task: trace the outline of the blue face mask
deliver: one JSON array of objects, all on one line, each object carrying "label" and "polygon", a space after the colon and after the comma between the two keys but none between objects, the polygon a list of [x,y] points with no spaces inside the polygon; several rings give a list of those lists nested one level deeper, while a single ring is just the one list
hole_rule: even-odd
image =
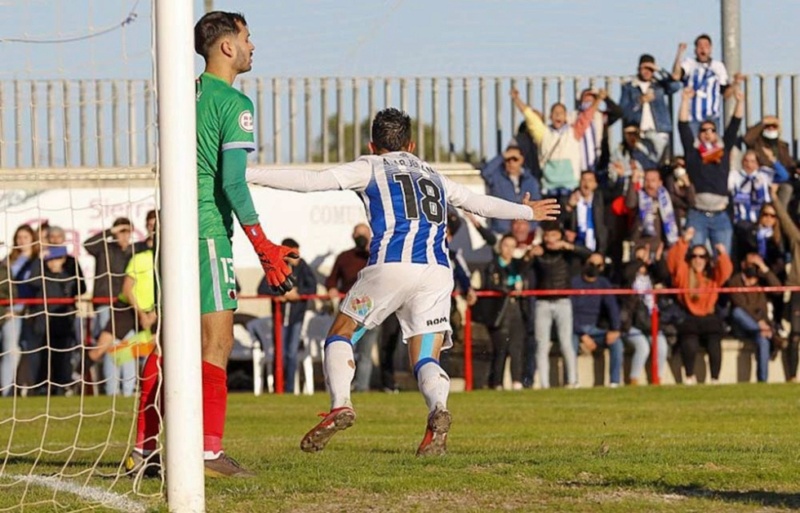
[{"label": "blue face mask", "polygon": [[587,110],[592,106],[593,102],[594,101],[585,101],[587,102],[582,102],[580,106],[580,110],[583,111]]}]

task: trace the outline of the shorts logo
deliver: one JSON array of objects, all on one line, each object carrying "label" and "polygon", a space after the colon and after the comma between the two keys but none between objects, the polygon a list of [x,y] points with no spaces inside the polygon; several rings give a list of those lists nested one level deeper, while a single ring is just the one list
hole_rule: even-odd
[{"label": "shorts logo", "polygon": [[350,307],[357,315],[361,316],[365,316],[369,313],[373,306],[372,299],[368,296],[363,296],[361,297],[355,297],[350,300]]},{"label": "shorts logo", "polygon": [[234,300],[238,299],[237,298],[237,294],[235,290],[233,289],[229,289],[228,292],[229,299]]},{"label": "shorts logo", "polygon": [[434,319],[430,319],[426,321],[426,325],[429,326],[434,326],[442,324],[447,322],[449,320],[445,317],[439,317],[441,318]]},{"label": "shorts logo", "polygon": [[254,129],[253,114],[249,111],[245,110],[240,113],[238,120],[239,125],[242,130],[249,133],[252,133]]}]

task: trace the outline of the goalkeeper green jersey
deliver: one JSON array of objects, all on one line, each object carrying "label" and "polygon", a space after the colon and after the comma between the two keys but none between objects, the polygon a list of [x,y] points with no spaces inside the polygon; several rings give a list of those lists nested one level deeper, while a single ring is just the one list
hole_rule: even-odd
[{"label": "goalkeeper green jersey", "polygon": [[[205,72],[196,81],[197,162],[199,217],[199,238],[232,237],[234,210],[241,222],[247,224],[257,217],[245,184],[244,168],[241,172],[241,187],[237,188],[240,195],[243,191],[247,198],[231,201],[231,191],[226,192],[223,187],[222,153],[227,150],[244,150],[248,152],[256,149],[254,138],[253,104],[249,98],[220,78]],[[226,181],[230,184],[231,180],[229,176]]]}]

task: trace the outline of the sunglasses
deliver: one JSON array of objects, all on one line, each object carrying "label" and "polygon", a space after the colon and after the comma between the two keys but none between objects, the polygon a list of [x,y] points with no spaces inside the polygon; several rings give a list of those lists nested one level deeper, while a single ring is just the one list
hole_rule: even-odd
[{"label": "sunglasses", "polygon": [[693,253],[691,256],[692,259],[708,259],[708,255],[706,254],[701,254]]},{"label": "sunglasses", "polygon": [[520,159],[517,157],[511,157],[507,158],[504,158],[505,162],[518,162]]},{"label": "sunglasses", "polygon": [[705,127],[700,130],[702,132],[713,132],[715,133],[717,131],[715,127]]},{"label": "sunglasses", "polygon": [[764,212],[760,215],[763,217],[767,217],[774,218],[776,217],[776,214],[771,212]]}]

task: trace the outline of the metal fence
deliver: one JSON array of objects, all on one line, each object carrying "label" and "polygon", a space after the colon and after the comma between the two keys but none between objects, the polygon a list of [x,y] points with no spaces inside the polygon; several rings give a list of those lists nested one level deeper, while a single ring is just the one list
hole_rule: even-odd
[{"label": "metal fence", "polygon": [[[495,155],[512,136],[522,119],[509,100],[509,88],[516,86],[531,105],[545,113],[556,100],[572,108],[580,91],[586,87],[607,88],[612,99],[619,99],[621,85],[631,77],[610,76],[574,77],[431,77],[395,78],[245,78],[238,83],[255,104],[257,151],[251,158],[262,164],[337,162],[351,159],[362,153],[368,139],[367,122],[381,107],[398,106],[413,116],[419,155],[432,162],[475,162]],[[0,169],[47,168],[111,168],[148,166],[155,162],[156,122],[155,95],[152,81],[143,80],[17,80],[0,82]],[[782,120],[782,139],[789,141],[794,155],[798,155],[800,132],[800,75],[751,75],[746,82],[746,126],[756,123],[765,114],[779,114]],[[679,98],[674,97],[673,113]]]}]

